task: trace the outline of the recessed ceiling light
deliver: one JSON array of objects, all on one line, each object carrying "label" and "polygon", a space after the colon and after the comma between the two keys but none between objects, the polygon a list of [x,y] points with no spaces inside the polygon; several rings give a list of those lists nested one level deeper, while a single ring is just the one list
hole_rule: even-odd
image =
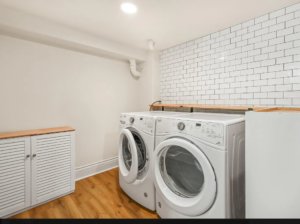
[{"label": "recessed ceiling light", "polygon": [[121,9],[126,13],[132,14],[137,12],[137,8],[134,4],[130,3],[124,3],[122,4],[121,5]]}]

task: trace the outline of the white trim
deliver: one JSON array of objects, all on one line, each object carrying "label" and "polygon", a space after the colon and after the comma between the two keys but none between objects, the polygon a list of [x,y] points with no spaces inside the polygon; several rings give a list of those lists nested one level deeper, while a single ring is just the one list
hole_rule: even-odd
[{"label": "white trim", "polygon": [[95,163],[79,167],[75,169],[75,181],[77,181],[94,175],[110,170],[114,168],[118,167],[118,157],[115,157],[108,159]]}]

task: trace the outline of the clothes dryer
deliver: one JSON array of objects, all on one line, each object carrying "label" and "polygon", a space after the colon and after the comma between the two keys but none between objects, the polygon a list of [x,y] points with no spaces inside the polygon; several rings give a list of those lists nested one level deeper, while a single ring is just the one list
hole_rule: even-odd
[{"label": "clothes dryer", "polygon": [[158,117],[156,129],[156,146],[153,157],[154,167],[154,182],[156,189],[156,208],[157,212],[161,218],[245,218],[245,115],[240,115],[197,113],[193,113],[188,115],[182,115],[174,117]]}]

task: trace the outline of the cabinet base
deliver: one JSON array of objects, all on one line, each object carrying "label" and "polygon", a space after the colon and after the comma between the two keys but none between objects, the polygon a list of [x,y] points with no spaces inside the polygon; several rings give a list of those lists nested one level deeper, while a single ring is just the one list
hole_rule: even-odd
[{"label": "cabinet base", "polygon": [[2,217],[0,217],[1,218],[5,219],[13,216],[26,211],[39,206],[41,205],[57,199],[70,194],[75,192],[76,191],[71,191],[66,193],[65,193],[61,195],[45,201],[41,203],[37,204],[33,206],[30,206],[18,211]]}]

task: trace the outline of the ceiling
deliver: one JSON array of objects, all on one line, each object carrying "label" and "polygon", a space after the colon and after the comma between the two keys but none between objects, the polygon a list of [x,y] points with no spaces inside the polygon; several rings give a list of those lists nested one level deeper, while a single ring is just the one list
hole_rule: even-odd
[{"label": "ceiling", "polygon": [[[95,35],[131,46],[147,49],[147,40],[152,39],[156,42],[156,50],[162,50],[226,28],[285,7],[299,2],[299,0],[50,0],[0,0],[0,4],[21,11],[66,25]],[[121,2],[131,2],[137,5],[138,9],[137,13],[133,15],[123,13],[120,9]]]}]

